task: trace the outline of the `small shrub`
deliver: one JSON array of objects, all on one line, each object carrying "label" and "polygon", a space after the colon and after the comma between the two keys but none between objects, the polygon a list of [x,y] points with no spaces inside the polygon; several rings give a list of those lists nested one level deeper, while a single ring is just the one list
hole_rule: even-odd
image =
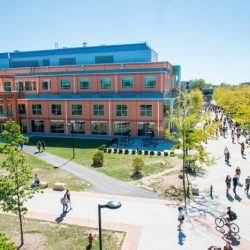
[{"label": "small shrub", "polygon": [[129,152],[128,148],[127,150],[126,148],[124,151],[125,154],[128,154]]},{"label": "small shrub", "polygon": [[100,167],[103,166],[104,160],[104,155],[103,151],[99,150],[94,154],[94,155],[92,159],[93,159],[93,163],[92,165],[96,167]]},{"label": "small shrub", "polygon": [[159,150],[157,153],[158,156],[161,156],[161,152]]},{"label": "small shrub", "polygon": [[142,150],[138,150],[138,154],[141,155],[142,154]]},{"label": "small shrub", "polygon": [[139,174],[141,172],[145,165],[143,159],[140,157],[135,157],[133,160],[132,165],[133,173],[135,174]]},{"label": "small shrub", "polygon": [[117,153],[117,148],[114,148],[113,153]]},{"label": "small shrub", "polygon": [[107,152],[107,148],[104,148],[103,152],[104,150],[105,154]]},{"label": "small shrub", "polygon": [[14,244],[14,243],[10,241],[10,239],[6,236],[4,234],[0,233],[0,249],[7,250],[13,250],[17,249]]},{"label": "small shrub", "polygon": [[105,148],[106,150],[107,146],[106,144],[103,144],[99,146],[98,149],[99,150],[105,151],[104,150]]},{"label": "small shrub", "polygon": [[168,152],[166,151],[164,151],[164,156],[168,156]]},{"label": "small shrub", "polygon": [[133,156],[136,152],[135,150],[132,150],[132,151]]},{"label": "small shrub", "polygon": [[154,155],[156,153],[154,151],[150,151],[150,155]]},{"label": "small shrub", "polygon": [[171,158],[172,157],[174,156],[174,152],[172,150],[170,153]]},{"label": "small shrub", "polygon": [[144,153],[144,155],[148,155],[148,150],[145,150]]},{"label": "small shrub", "polygon": [[110,147],[107,152],[110,153],[112,153],[112,149]]},{"label": "small shrub", "polygon": [[119,149],[118,152],[120,154],[124,153],[123,152],[123,149]]}]

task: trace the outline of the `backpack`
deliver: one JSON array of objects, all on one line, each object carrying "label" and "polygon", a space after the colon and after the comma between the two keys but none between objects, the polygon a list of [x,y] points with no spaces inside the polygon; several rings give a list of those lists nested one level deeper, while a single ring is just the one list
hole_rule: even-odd
[{"label": "backpack", "polygon": [[237,216],[235,212],[231,211],[231,216],[232,220],[236,220],[237,218]]}]

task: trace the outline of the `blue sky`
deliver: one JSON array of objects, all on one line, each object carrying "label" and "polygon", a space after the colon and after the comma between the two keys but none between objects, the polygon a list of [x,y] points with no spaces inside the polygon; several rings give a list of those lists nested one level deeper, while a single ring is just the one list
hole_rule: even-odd
[{"label": "blue sky", "polygon": [[23,51],[27,50],[46,49],[54,48],[56,41],[62,47],[73,47],[80,46],[85,40],[89,45],[134,43],[146,40],[150,46],[157,51],[159,60],[182,65],[182,80],[203,78],[208,82],[216,84],[223,82],[236,83],[250,81],[250,0],[122,0],[43,0],[39,1],[29,0],[0,1],[1,13],[0,17],[1,29],[0,52],[12,51],[17,49]]}]

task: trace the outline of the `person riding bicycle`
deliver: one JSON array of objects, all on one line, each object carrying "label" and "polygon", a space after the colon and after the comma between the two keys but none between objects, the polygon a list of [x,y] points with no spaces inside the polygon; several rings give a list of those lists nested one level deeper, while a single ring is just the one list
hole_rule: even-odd
[{"label": "person riding bicycle", "polygon": [[[236,213],[231,210],[231,207],[227,207],[227,212],[223,215],[225,216],[223,216],[227,225],[229,225],[231,221],[233,221],[237,219],[237,217]],[[225,217],[226,216],[228,217]]]}]

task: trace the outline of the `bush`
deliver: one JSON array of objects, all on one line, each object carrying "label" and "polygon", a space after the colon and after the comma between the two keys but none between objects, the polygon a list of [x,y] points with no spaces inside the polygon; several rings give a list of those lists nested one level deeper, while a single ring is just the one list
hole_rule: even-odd
[{"label": "bush", "polygon": [[107,148],[104,148],[103,152],[104,150],[105,154],[107,152]]},{"label": "bush", "polygon": [[128,154],[129,152],[128,148],[127,150],[126,148],[124,151],[125,154]]},{"label": "bush", "polygon": [[158,156],[161,156],[161,152],[159,150],[157,153]]},{"label": "bush", "polygon": [[107,151],[108,153],[112,153],[112,149],[110,147]]},{"label": "bush", "polygon": [[5,250],[13,250],[17,249],[14,244],[14,243],[11,242],[8,237],[7,238],[4,234],[0,233],[0,249]]},{"label": "bush", "polygon": [[93,159],[93,163],[92,165],[96,167],[100,167],[103,166],[104,160],[104,153],[100,150],[98,150],[94,155],[92,159]]},{"label": "bush", "polygon": [[99,146],[98,149],[99,150],[105,151],[104,150],[105,148],[106,150],[107,146],[106,144],[103,144]]},{"label": "bush", "polygon": [[145,150],[144,153],[144,155],[148,155],[148,150]]},{"label": "bush", "polygon": [[170,153],[171,158],[172,157],[174,156],[174,152],[172,150]]},{"label": "bush", "polygon": [[140,173],[144,167],[145,165],[143,159],[140,157],[135,157],[133,160],[132,165],[133,173],[136,174]]},{"label": "bush", "polygon": [[117,148],[114,148],[113,153],[117,153]]},{"label": "bush", "polygon": [[168,152],[166,151],[164,151],[164,156],[168,156]]},{"label": "bush", "polygon": [[154,155],[156,153],[154,151],[150,151],[150,155]]},{"label": "bush", "polygon": [[134,150],[132,150],[132,154],[135,154],[137,152]]},{"label": "bush", "polygon": [[123,152],[123,149],[119,149],[118,152],[120,154],[124,153]]},{"label": "bush", "polygon": [[141,155],[142,154],[142,150],[138,150],[138,154]]}]

